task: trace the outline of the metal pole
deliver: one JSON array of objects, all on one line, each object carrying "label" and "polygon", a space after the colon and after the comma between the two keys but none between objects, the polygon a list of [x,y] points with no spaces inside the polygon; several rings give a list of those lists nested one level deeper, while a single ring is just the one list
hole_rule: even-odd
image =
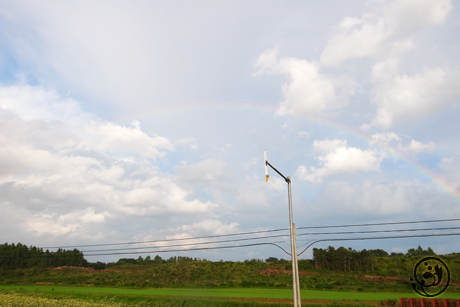
[{"label": "metal pole", "polygon": [[301,307],[299,274],[298,267],[297,253],[296,242],[295,225],[293,222],[292,203],[291,186],[291,182],[290,177],[286,177],[286,181],[288,184],[288,192],[289,212],[290,226],[291,248],[291,257],[293,277],[293,301],[295,307]]},{"label": "metal pole", "polygon": [[271,167],[275,171],[287,182],[288,186],[288,196],[289,210],[290,228],[291,250],[291,258],[293,277],[293,299],[294,307],[301,307],[300,288],[299,276],[297,255],[295,225],[293,222],[292,206],[291,187],[291,181],[290,177],[286,177],[274,167],[267,161],[266,151],[264,150],[265,169],[266,179],[267,182],[269,178],[267,167],[267,165]]}]

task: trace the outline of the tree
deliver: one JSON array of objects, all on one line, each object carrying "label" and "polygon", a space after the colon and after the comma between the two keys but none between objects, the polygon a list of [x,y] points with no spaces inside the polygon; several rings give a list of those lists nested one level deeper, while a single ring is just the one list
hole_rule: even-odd
[{"label": "tree", "polygon": [[369,252],[371,252],[373,256],[378,257],[387,257],[389,256],[388,252],[384,251],[386,250],[379,249],[375,249],[373,250],[369,250]]},{"label": "tree", "polygon": [[165,262],[160,256],[156,255],[154,258],[153,262],[156,264],[161,264]]},{"label": "tree", "polygon": [[358,252],[350,248],[340,247],[336,249],[330,245],[327,250],[315,248],[313,250],[313,261],[316,269],[324,269],[336,271],[373,271],[373,259],[374,255],[369,251],[365,250]]},{"label": "tree", "polygon": [[0,245],[0,268],[7,269],[29,268],[38,266],[45,267],[68,266],[87,266],[88,262],[84,258],[83,253],[77,249],[71,250],[64,250],[60,248],[55,252],[50,252],[49,250],[43,251],[43,249],[32,246],[30,248],[20,243],[14,244],[5,243],[5,244]]},{"label": "tree", "polygon": [[278,260],[278,258],[274,257],[270,257],[266,259],[265,258],[265,262],[269,263],[272,262],[277,262]]},{"label": "tree", "polygon": [[116,264],[118,265],[129,264],[136,264],[138,263],[136,259],[132,258],[120,258],[117,262]]},{"label": "tree", "polygon": [[436,255],[433,250],[429,247],[428,246],[427,250],[423,250],[421,246],[419,245],[417,249],[412,248],[407,251],[406,256],[416,256],[420,257],[421,256],[434,256]]}]

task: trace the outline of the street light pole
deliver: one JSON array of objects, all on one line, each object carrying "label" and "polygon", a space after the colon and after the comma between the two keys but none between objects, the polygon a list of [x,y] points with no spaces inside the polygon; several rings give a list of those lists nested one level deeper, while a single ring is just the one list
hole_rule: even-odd
[{"label": "street light pole", "polygon": [[265,167],[266,179],[266,183],[269,178],[267,166],[269,166],[276,172],[285,180],[288,185],[288,196],[289,210],[290,228],[291,250],[291,257],[293,277],[293,297],[294,307],[301,307],[299,275],[297,255],[295,225],[293,222],[292,204],[291,187],[291,181],[290,176],[286,177],[282,174],[267,161],[266,150],[264,150]]}]

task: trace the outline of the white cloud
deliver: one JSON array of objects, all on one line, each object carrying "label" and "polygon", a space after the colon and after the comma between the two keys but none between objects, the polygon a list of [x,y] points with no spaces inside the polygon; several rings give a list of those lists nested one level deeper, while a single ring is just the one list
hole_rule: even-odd
[{"label": "white cloud", "polygon": [[149,161],[147,159],[155,159],[164,156],[165,152],[160,151],[159,149],[173,150],[174,148],[171,142],[167,139],[154,134],[149,135],[142,131],[139,122],[134,121],[131,127],[125,127],[109,122],[103,123],[97,122],[93,122],[86,125],[81,135],[82,139],[76,148],[85,151],[97,151],[109,155],[113,157],[122,159],[128,157],[137,161],[139,159],[133,158],[133,155],[140,157],[141,162]]},{"label": "white cloud", "polygon": [[385,29],[385,22],[380,18],[373,18],[373,16],[365,15],[361,19],[351,18],[349,17],[344,19],[338,27],[338,32],[329,41],[321,56],[321,61],[324,65],[331,66],[337,65],[344,60],[355,57],[362,57],[374,55],[379,52],[381,52],[381,48],[388,35]]},{"label": "white cloud", "polygon": [[104,222],[107,215],[109,215],[109,213],[107,212],[95,213],[94,209],[92,208],[87,208],[89,209],[86,209],[84,215],[78,218],[84,223],[100,223]]},{"label": "white cloud", "polygon": [[397,0],[379,12],[364,14],[361,18],[345,17],[338,26],[335,34],[330,38],[328,43],[321,56],[321,62],[326,65],[330,66],[334,66],[347,59],[354,58],[385,56],[396,55],[412,48],[414,44],[411,38],[412,35],[429,26],[438,25],[443,23],[452,7],[450,0],[435,1],[425,0]]},{"label": "white cloud", "polygon": [[46,89],[41,87],[26,85],[16,85],[4,86],[3,84],[0,88],[0,107],[3,111],[7,110],[14,114],[19,118],[26,120],[59,121],[77,128],[92,120],[96,119],[93,115],[83,112],[79,104],[76,100],[69,98],[62,98],[56,91]]},{"label": "white cloud", "polygon": [[454,193],[458,197],[460,198],[460,155],[456,154],[449,157],[445,157],[440,160],[439,167],[441,175],[441,181],[447,183],[448,185],[453,187]]},{"label": "white cloud", "polygon": [[281,182],[277,181],[273,182],[266,186],[265,180],[261,180],[257,177],[248,177],[247,175],[245,183],[240,185],[236,194],[234,198],[237,204],[247,213],[251,212],[253,210],[258,210],[262,209],[266,210],[269,204],[269,199],[265,191],[264,187],[272,189],[279,189],[279,185],[275,184]]},{"label": "white cloud", "polygon": [[210,235],[208,234],[219,235],[228,234],[238,232],[239,224],[235,222],[227,224],[215,219],[207,219],[188,225],[184,225],[180,227],[180,230],[186,232],[178,235],[182,235],[186,237],[204,235],[202,234]]},{"label": "white cloud", "polygon": [[181,145],[189,145],[192,150],[197,150],[198,148],[198,144],[195,138],[182,138],[180,139],[175,141],[176,144]]},{"label": "white cloud", "polygon": [[323,177],[335,174],[354,174],[358,172],[379,171],[380,169],[380,164],[384,156],[384,155],[372,149],[364,150],[354,147],[349,147],[346,141],[337,139],[333,140],[314,141],[313,145],[313,149],[319,154],[316,159],[319,161],[322,166],[321,168],[307,167],[302,165],[297,168],[296,174],[299,178],[313,182],[321,182]]},{"label": "white cloud", "polygon": [[460,77],[460,72],[441,68],[431,69],[426,69],[421,73],[411,76],[398,73],[398,60],[392,59],[386,61],[375,64],[372,71],[373,81],[375,85],[372,96],[372,101],[377,107],[377,113],[370,124],[365,124],[361,128],[366,130],[374,126],[386,129],[392,127],[395,123],[422,118],[431,115],[435,114],[447,105],[460,97],[460,89],[457,85]]},{"label": "white cloud", "polygon": [[26,219],[21,222],[21,227],[23,227],[30,233],[38,235],[50,234],[55,236],[64,235],[78,231],[80,227],[79,227],[78,223],[65,221],[65,222],[57,220],[51,217],[40,216],[35,218]]},{"label": "white cloud", "polygon": [[268,182],[265,183],[270,190],[277,190],[277,191],[281,190],[285,190],[287,186],[287,184],[284,179],[279,178],[275,177],[279,175],[275,174],[273,174],[273,173],[270,169],[270,172],[272,172],[272,176],[270,176]]},{"label": "white cloud", "polygon": [[188,182],[195,182],[193,183],[201,182],[206,183],[220,181],[227,178],[231,175],[229,165],[221,160],[208,159],[193,164],[187,165],[179,165],[175,167],[175,169],[179,176],[180,180]]},{"label": "white cloud", "polygon": [[304,138],[304,137],[306,138],[310,138],[312,134],[312,132],[300,131],[296,133],[299,137]]},{"label": "white cloud", "polygon": [[412,139],[408,144],[404,144],[402,137],[397,134],[392,132],[386,133],[376,133],[371,136],[371,142],[380,146],[393,153],[397,153],[416,154],[422,152],[429,152],[435,149],[435,145],[433,141],[425,144],[421,142]]},{"label": "white cloud", "polygon": [[278,60],[278,53],[276,49],[271,49],[260,55],[255,66],[260,70],[254,75],[263,74],[280,74],[288,76],[289,82],[281,86],[284,97],[284,101],[280,102],[279,106],[276,112],[280,115],[293,115],[313,117],[331,115],[348,104],[348,96],[353,93],[354,83],[351,79],[323,74],[320,72],[320,68],[318,64],[301,59],[284,57]]},{"label": "white cloud", "polygon": [[397,37],[406,36],[432,25],[439,25],[445,22],[446,18],[453,7],[451,0],[440,0],[436,1],[424,0],[399,0],[393,2],[386,16],[392,28],[392,36]]},{"label": "white cloud", "polygon": [[385,147],[387,146],[391,143],[395,141],[401,141],[401,137],[397,134],[392,132],[390,133],[378,133],[374,134],[371,136],[372,142],[381,146]]},{"label": "white cloud", "polygon": [[[85,235],[88,223],[100,225],[99,231],[110,232],[108,220],[122,220],[131,216],[165,220],[173,215],[179,217],[208,216],[218,206],[210,201],[194,199],[191,194],[174,183],[172,176],[158,171],[151,160],[165,155],[164,150],[173,150],[173,145],[167,138],[143,132],[138,122],[133,122],[132,127],[125,127],[86,115],[73,100],[62,99],[54,92],[48,92],[41,87],[19,86],[0,87],[0,141],[0,189],[2,193],[0,204],[3,210],[22,217],[20,224],[23,229],[37,235]],[[130,163],[123,160],[130,156],[134,157]],[[81,118],[92,118],[85,124]]]},{"label": "white cloud", "polygon": [[426,144],[424,144],[418,141],[412,140],[411,141],[407,146],[400,148],[404,151],[415,154],[416,153],[427,151],[428,152],[432,151],[435,147],[435,146],[433,142],[430,142]]},{"label": "white cloud", "polygon": [[446,194],[436,188],[436,186],[429,183],[425,184],[418,181],[394,181],[378,183],[367,180],[359,184],[354,185],[344,182],[330,182],[326,184],[315,200],[312,207],[315,215],[326,216],[330,219],[338,217],[345,219],[352,217],[357,220],[364,219],[368,221],[373,219],[390,218],[396,218],[399,220],[418,220],[444,218],[451,216],[455,216],[460,213],[460,209],[456,203],[449,200]]}]

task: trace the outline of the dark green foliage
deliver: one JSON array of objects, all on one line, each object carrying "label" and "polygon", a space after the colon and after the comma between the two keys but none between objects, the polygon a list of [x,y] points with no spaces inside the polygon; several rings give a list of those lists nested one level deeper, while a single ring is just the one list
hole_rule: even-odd
[{"label": "dark green foliage", "polygon": [[274,257],[270,257],[266,259],[265,262],[269,263],[270,262],[278,262],[279,261],[278,258]]},{"label": "dark green foliage", "polygon": [[76,249],[70,250],[59,249],[55,252],[50,252],[49,250],[43,251],[43,249],[32,246],[30,248],[20,243],[14,244],[5,243],[0,245],[0,268],[8,270],[23,268],[41,267],[44,268],[48,267],[71,266],[81,267],[89,264],[84,258],[83,253]]},{"label": "dark green foliage", "polygon": [[129,264],[138,264],[138,260],[137,260],[133,258],[120,258],[116,264],[118,265]]},{"label": "dark green foliage", "polygon": [[412,248],[407,251],[406,256],[434,256],[436,255],[433,250],[429,247],[428,246],[427,250],[423,250],[420,245],[419,245],[417,249]]},{"label": "dark green foliage", "polygon": [[389,256],[388,252],[385,251],[381,249],[376,249],[374,250],[369,250],[370,253],[375,257],[387,257]]},{"label": "dark green foliage", "polygon": [[318,270],[327,270],[343,272],[354,271],[363,271],[365,272],[372,271],[374,266],[373,264],[374,254],[370,251],[365,250],[357,251],[350,248],[339,247],[338,250],[331,246],[326,249],[313,248],[313,260],[315,264],[315,268]]},{"label": "dark green foliage", "polygon": [[[0,284],[25,284],[44,283],[70,285],[87,285],[134,288],[206,288],[215,287],[288,288],[292,287],[292,266],[290,261],[271,257],[265,260],[255,259],[238,262],[222,261],[214,262],[186,257],[171,257],[165,260],[158,256],[153,257],[123,258],[116,263],[86,263],[87,270],[76,264],[82,263],[83,255],[77,251],[59,251],[59,258],[50,252],[17,244],[24,259],[7,258],[7,254],[0,255],[11,262],[3,261],[0,267]],[[352,249],[330,247],[326,249],[314,249],[314,260],[303,259],[299,260],[301,289],[351,291],[359,291],[359,287],[365,291],[386,292],[390,291],[403,292],[412,291],[409,279],[413,273],[413,267],[421,257],[417,256],[387,256],[380,250],[368,250],[356,251]],[[458,289],[455,285],[460,282],[460,254],[442,255],[443,260],[448,264],[452,277],[452,285],[449,289]],[[46,257],[28,257],[26,252],[31,250]],[[12,246],[7,244],[1,246],[12,250]],[[27,263],[31,266],[20,267],[21,263]],[[49,269],[50,264],[61,269]],[[37,259],[37,266],[33,265]],[[74,266],[81,268],[70,268]]]},{"label": "dark green foliage", "polygon": [[97,263],[88,263],[87,267],[97,270],[101,270],[105,269],[107,265],[105,265],[107,264],[99,261],[95,262]]},{"label": "dark green foliage", "polygon": [[200,261],[198,260],[200,259],[181,256],[173,256],[166,260],[162,259],[161,257],[157,255],[152,261],[151,256],[147,256],[144,260],[142,256],[140,256],[136,259],[132,258],[120,258],[116,264],[114,265],[126,265],[124,264],[142,265],[158,264],[171,263],[181,262],[192,261]]}]

